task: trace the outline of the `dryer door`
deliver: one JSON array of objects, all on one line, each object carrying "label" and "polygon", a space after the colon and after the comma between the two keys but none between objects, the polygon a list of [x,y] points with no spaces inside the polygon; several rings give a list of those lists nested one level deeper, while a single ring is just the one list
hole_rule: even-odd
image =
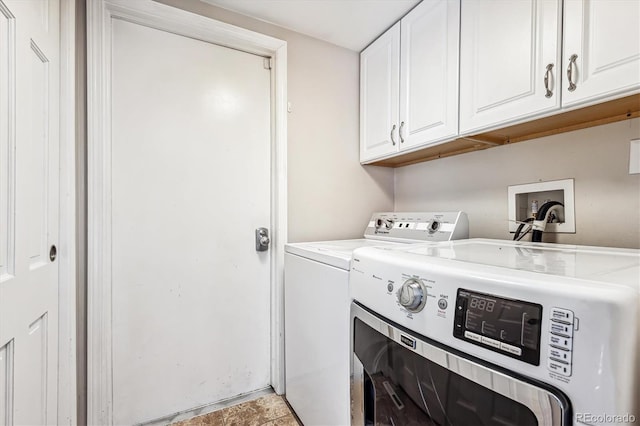
[{"label": "dryer door", "polygon": [[515,376],[448,351],[436,343],[428,341],[391,325],[354,303],[352,307],[352,425],[436,425],[458,426],[479,425],[512,425],[516,426],[535,425],[553,426],[570,424],[570,406],[565,396],[558,391],[542,388]]}]

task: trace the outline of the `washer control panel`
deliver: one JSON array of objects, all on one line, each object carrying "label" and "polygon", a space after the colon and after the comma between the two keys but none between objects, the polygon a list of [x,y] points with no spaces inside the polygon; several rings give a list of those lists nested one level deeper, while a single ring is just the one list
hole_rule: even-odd
[{"label": "washer control panel", "polygon": [[423,241],[447,241],[468,238],[468,218],[464,212],[458,211],[454,212],[425,212],[403,213],[374,213],[364,233],[365,238],[391,239]]}]

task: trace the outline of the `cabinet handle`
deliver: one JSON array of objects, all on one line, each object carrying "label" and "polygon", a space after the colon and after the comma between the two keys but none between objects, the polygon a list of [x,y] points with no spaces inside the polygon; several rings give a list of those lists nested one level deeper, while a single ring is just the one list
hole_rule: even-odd
[{"label": "cabinet handle", "polygon": [[569,59],[569,64],[567,70],[567,76],[569,83],[568,91],[572,92],[573,91],[575,90],[577,86],[573,83],[572,79],[573,67],[578,56],[574,53]]},{"label": "cabinet handle", "polygon": [[396,142],[394,138],[394,132],[397,126],[394,124],[392,128],[390,133],[390,137],[392,142],[392,145],[396,146]]},{"label": "cabinet handle", "polygon": [[546,91],[545,97],[547,98],[551,98],[553,94],[553,93],[549,88],[549,77],[551,73],[551,71],[554,65],[552,64],[548,64],[546,68],[546,70],[544,78],[544,83]]},{"label": "cabinet handle", "polygon": [[399,131],[400,141],[402,143],[404,143],[403,131],[404,125],[405,124],[403,120],[400,125]]}]

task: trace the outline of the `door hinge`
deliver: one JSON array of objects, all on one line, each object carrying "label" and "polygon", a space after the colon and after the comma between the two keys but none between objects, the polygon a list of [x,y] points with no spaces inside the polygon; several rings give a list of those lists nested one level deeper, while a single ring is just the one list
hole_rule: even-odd
[{"label": "door hinge", "polygon": [[264,69],[271,70],[272,68],[273,62],[272,58],[264,58],[263,63]]}]

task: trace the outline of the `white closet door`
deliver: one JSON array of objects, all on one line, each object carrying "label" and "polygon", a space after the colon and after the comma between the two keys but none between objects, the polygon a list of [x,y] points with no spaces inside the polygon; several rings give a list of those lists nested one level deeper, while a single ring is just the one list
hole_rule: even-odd
[{"label": "white closet door", "polygon": [[59,176],[59,140],[58,131],[59,111],[59,2],[54,0],[0,0],[0,425],[40,425],[57,423],[58,331],[58,272],[57,249],[51,248],[58,244]]},{"label": "white closet door", "polygon": [[112,220],[112,260],[113,424],[137,424],[267,387],[270,382],[270,251],[255,252],[254,229],[270,226],[271,197],[270,74],[262,57],[122,20],[112,20],[112,144],[111,148]]}]

